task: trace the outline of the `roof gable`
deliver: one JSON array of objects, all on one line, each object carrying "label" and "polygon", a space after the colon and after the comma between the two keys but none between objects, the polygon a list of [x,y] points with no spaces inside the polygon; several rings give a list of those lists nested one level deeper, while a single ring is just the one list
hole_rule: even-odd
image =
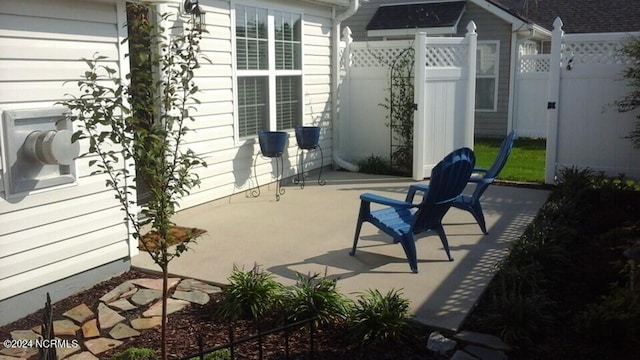
[{"label": "roof gable", "polygon": [[368,30],[382,30],[395,29],[418,28],[429,28],[456,27],[461,16],[465,6],[466,1],[455,1],[451,2],[426,2],[409,4],[387,5],[381,5],[371,19],[366,28]]},{"label": "roof gable", "polygon": [[549,30],[553,29],[553,22],[559,16],[564,24],[563,28],[565,32],[570,33],[626,32],[640,31],[640,7],[637,1],[621,0],[502,0],[483,0],[497,5],[511,12],[538,24]]}]

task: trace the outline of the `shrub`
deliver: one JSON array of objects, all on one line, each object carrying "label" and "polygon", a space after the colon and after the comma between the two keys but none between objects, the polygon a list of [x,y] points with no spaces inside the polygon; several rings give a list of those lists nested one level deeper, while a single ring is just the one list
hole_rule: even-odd
[{"label": "shrub", "polygon": [[354,340],[363,345],[386,342],[402,343],[410,339],[412,335],[412,327],[409,312],[409,301],[401,296],[400,292],[396,290],[391,290],[384,295],[377,290],[369,290],[363,294],[359,295],[354,307],[350,321],[350,332]]},{"label": "shrub", "polygon": [[[230,350],[225,348],[226,349],[220,349],[208,354],[204,355],[204,360],[230,360],[231,358],[231,354]],[[189,360],[199,360],[202,358],[198,357],[194,357]]]},{"label": "shrub", "polygon": [[147,348],[140,348],[132,347],[134,348],[129,348],[115,355],[111,360],[154,360],[159,359],[154,350]]},{"label": "shrub", "polygon": [[232,273],[228,279],[229,285],[223,289],[224,296],[219,305],[218,314],[224,318],[229,320],[246,319],[255,320],[260,318],[269,312],[277,308],[281,301],[283,286],[274,280],[272,275],[264,272],[256,265],[250,271],[244,271],[234,266]]},{"label": "shrub", "polygon": [[334,320],[342,320],[346,319],[351,308],[351,302],[336,290],[337,280],[321,276],[317,273],[313,275],[308,275],[298,274],[298,280],[295,286],[291,287],[284,295],[284,302],[288,314],[286,319],[293,322],[316,317],[319,324],[326,324]]},{"label": "shrub", "polygon": [[357,164],[359,167],[359,171],[363,173],[381,175],[389,175],[394,174],[389,160],[377,155],[372,154],[368,157],[357,162]]}]

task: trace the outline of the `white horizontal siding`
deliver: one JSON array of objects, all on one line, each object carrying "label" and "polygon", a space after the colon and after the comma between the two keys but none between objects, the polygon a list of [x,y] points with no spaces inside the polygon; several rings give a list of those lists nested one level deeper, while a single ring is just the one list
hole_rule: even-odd
[{"label": "white horizontal siding", "polygon": [[[0,187],[0,300],[4,299],[128,256],[134,247],[129,241],[123,213],[112,192],[106,188],[104,175],[90,175],[92,171],[88,165],[89,158],[76,159],[77,175],[76,183],[24,194],[18,194],[8,199]],[[41,0],[2,0],[0,4],[0,110],[12,110],[48,107],[65,98],[65,94],[79,94],[75,83],[88,68],[82,58],[92,58],[96,53],[110,58],[104,64],[115,68],[121,73],[128,73],[128,64],[124,59],[124,52],[120,44],[127,31],[123,27],[125,21],[123,1]],[[87,142],[82,142],[82,151],[87,151]]]}]

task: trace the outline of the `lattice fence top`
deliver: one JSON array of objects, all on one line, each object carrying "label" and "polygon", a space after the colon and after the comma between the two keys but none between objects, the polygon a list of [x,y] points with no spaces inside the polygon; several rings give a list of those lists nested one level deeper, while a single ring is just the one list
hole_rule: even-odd
[{"label": "lattice fence top", "polygon": [[390,67],[399,56],[405,52],[406,48],[366,48],[362,49],[351,49],[351,67],[363,67],[367,68],[376,67]]},{"label": "lattice fence top", "polygon": [[[350,53],[351,55],[350,63],[351,67],[371,68],[376,67],[389,67],[401,56],[410,56],[406,54],[413,54],[413,52],[408,52],[406,47],[402,48],[391,48],[378,47],[374,48],[352,48]],[[468,48],[465,44],[455,45],[450,45],[428,44],[426,51],[426,57],[427,67],[462,67],[466,65],[468,53]]]},{"label": "lattice fence top", "polygon": [[518,70],[519,74],[532,73],[545,73],[550,71],[550,66],[551,62],[550,59],[550,55],[545,54],[541,55],[521,55]]},{"label": "lattice fence top", "polygon": [[462,67],[466,65],[467,61],[468,51],[467,52],[468,47],[462,44],[458,45],[430,45],[427,46],[426,53],[427,60],[426,61],[427,67]]},{"label": "lattice fence top", "polygon": [[591,64],[629,64],[632,60],[622,55],[620,51],[623,45],[623,43],[619,41],[604,41],[590,42],[580,41],[570,42],[568,41],[564,43],[563,58],[566,61],[572,58],[574,63]]}]

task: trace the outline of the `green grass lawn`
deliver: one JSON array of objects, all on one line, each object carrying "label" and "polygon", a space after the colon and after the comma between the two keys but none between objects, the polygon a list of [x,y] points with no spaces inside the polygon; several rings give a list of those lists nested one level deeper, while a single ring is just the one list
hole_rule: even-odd
[{"label": "green grass lawn", "polygon": [[[518,138],[515,142],[512,151],[505,167],[498,176],[499,179],[512,181],[535,182],[541,183],[544,181],[545,163],[545,155],[546,143],[545,139]],[[494,161],[501,143],[503,139],[483,138],[476,138],[474,148],[476,156],[476,167],[489,168]]]}]

